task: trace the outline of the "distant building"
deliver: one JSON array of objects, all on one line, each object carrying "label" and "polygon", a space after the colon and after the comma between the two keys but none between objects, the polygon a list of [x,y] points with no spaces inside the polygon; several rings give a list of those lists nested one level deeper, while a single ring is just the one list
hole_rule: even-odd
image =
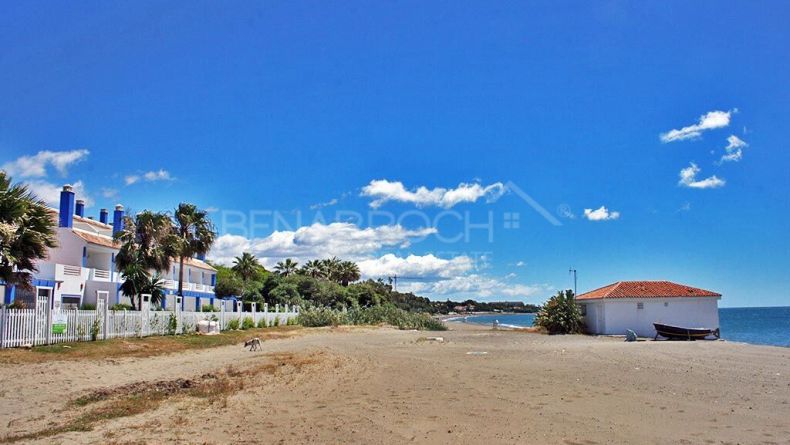
[{"label": "distant building", "polygon": [[[115,258],[120,246],[113,238],[114,233],[123,228],[124,208],[120,205],[116,206],[110,222],[108,210],[101,209],[98,221],[84,216],[84,202],[76,199],[71,186],[64,186],[61,193],[59,209],[51,209],[52,218],[57,222],[58,247],[50,249],[47,259],[37,263],[38,272],[33,275],[32,289],[0,284],[4,303],[10,304],[18,300],[34,306],[37,296],[48,297],[54,308],[76,308],[86,303],[94,305],[100,296],[110,305],[118,303],[129,303],[130,299],[119,290],[122,281],[120,273],[116,271]],[[202,304],[214,304],[214,286],[216,282],[216,270],[201,259],[190,258],[185,261],[182,310],[198,310]],[[162,274],[166,294],[162,306],[172,308],[175,301],[171,296],[177,292],[179,275],[179,262],[174,259],[169,270]]]},{"label": "distant building", "polygon": [[576,301],[581,306],[588,332],[592,334],[623,335],[629,329],[635,331],[639,336],[650,337],[655,336],[654,322],[685,327],[719,328],[718,301],[721,297],[719,293],[665,281],[621,281],[577,296]]}]

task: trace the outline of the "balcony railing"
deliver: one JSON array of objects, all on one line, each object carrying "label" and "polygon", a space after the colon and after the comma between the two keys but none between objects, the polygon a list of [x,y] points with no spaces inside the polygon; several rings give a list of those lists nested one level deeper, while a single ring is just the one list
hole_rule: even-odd
[{"label": "balcony railing", "polygon": [[109,270],[95,269],[91,269],[91,271],[89,279],[94,281],[109,282],[111,277],[111,273]]}]

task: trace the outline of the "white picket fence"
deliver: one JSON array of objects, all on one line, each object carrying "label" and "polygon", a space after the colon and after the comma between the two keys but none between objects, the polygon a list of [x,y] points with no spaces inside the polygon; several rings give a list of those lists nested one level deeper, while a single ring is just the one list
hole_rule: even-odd
[{"label": "white picket fence", "polygon": [[[152,310],[145,303],[140,311],[118,311],[108,310],[105,304],[100,303],[96,310],[68,310],[50,309],[47,299],[40,299],[34,309],[0,309],[0,348],[9,348],[30,345],[35,346],[68,342],[166,335],[171,333],[171,315],[176,319],[176,334],[195,332],[199,321],[210,320],[218,322],[221,330],[227,330],[233,320],[237,320],[240,327],[245,318],[250,318],[255,326],[271,326],[287,324],[299,314],[299,307],[275,306],[274,311],[269,311],[268,306],[264,305],[263,311],[258,311],[254,303],[251,311],[244,312],[240,303],[224,300],[220,312],[198,312],[175,310],[170,311]],[[62,333],[53,333],[53,326],[64,319],[66,323]]]}]

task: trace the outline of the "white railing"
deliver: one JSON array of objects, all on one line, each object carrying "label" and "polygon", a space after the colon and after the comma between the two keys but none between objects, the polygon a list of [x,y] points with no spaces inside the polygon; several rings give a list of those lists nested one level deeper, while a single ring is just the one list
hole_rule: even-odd
[{"label": "white railing", "polygon": [[109,270],[95,269],[91,269],[90,280],[97,281],[108,282],[110,281],[111,273]]},{"label": "white railing", "polygon": [[178,282],[174,280],[164,280],[164,287],[168,289],[177,289],[178,287]]},{"label": "white railing", "polygon": [[[187,333],[195,332],[198,322],[202,320],[213,320],[218,322],[222,331],[228,329],[233,319],[237,320],[240,327],[248,317],[256,327],[268,327],[287,324],[298,316],[298,307],[275,307],[275,311],[269,311],[265,305],[263,311],[240,312],[241,306],[237,304],[233,313],[234,302],[230,301],[220,302],[220,312],[168,311],[145,310],[141,311],[110,311],[102,304],[98,310],[48,310],[46,301],[38,303],[36,309],[0,309],[0,348],[43,345],[68,342]],[[170,325],[171,316],[175,317],[177,323],[174,333]]]},{"label": "white railing", "polygon": [[192,284],[193,290],[196,291],[201,292],[205,292],[206,285],[200,284],[194,283],[196,284]]}]

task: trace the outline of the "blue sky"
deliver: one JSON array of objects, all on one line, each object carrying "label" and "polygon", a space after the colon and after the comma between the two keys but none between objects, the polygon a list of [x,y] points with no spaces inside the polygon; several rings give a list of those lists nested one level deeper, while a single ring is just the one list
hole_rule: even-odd
[{"label": "blue sky", "polygon": [[[212,256],[221,261],[250,249],[270,264],[284,254],[298,258],[334,254],[362,261],[369,276],[415,276],[401,285],[434,298],[520,299],[534,303],[571,284],[569,265],[578,269],[580,291],[627,279],[667,279],[722,292],[722,306],[788,305],[790,293],[790,160],[786,140],[790,69],[790,7],[784,2],[710,2],[413,2],[269,2],[224,4],[217,2],[28,2],[6,5],[0,20],[0,165],[47,197],[64,182],[77,183],[92,215],[119,202],[133,209],[168,209],[185,200],[210,209],[224,237]],[[506,185],[517,185],[561,225],[554,225]],[[466,227],[458,216],[475,224],[492,221],[490,228],[471,228],[469,237],[448,242]],[[241,215],[247,222],[230,227],[226,222]],[[370,204],[386,195],[385,202],[375,209]]]}]

